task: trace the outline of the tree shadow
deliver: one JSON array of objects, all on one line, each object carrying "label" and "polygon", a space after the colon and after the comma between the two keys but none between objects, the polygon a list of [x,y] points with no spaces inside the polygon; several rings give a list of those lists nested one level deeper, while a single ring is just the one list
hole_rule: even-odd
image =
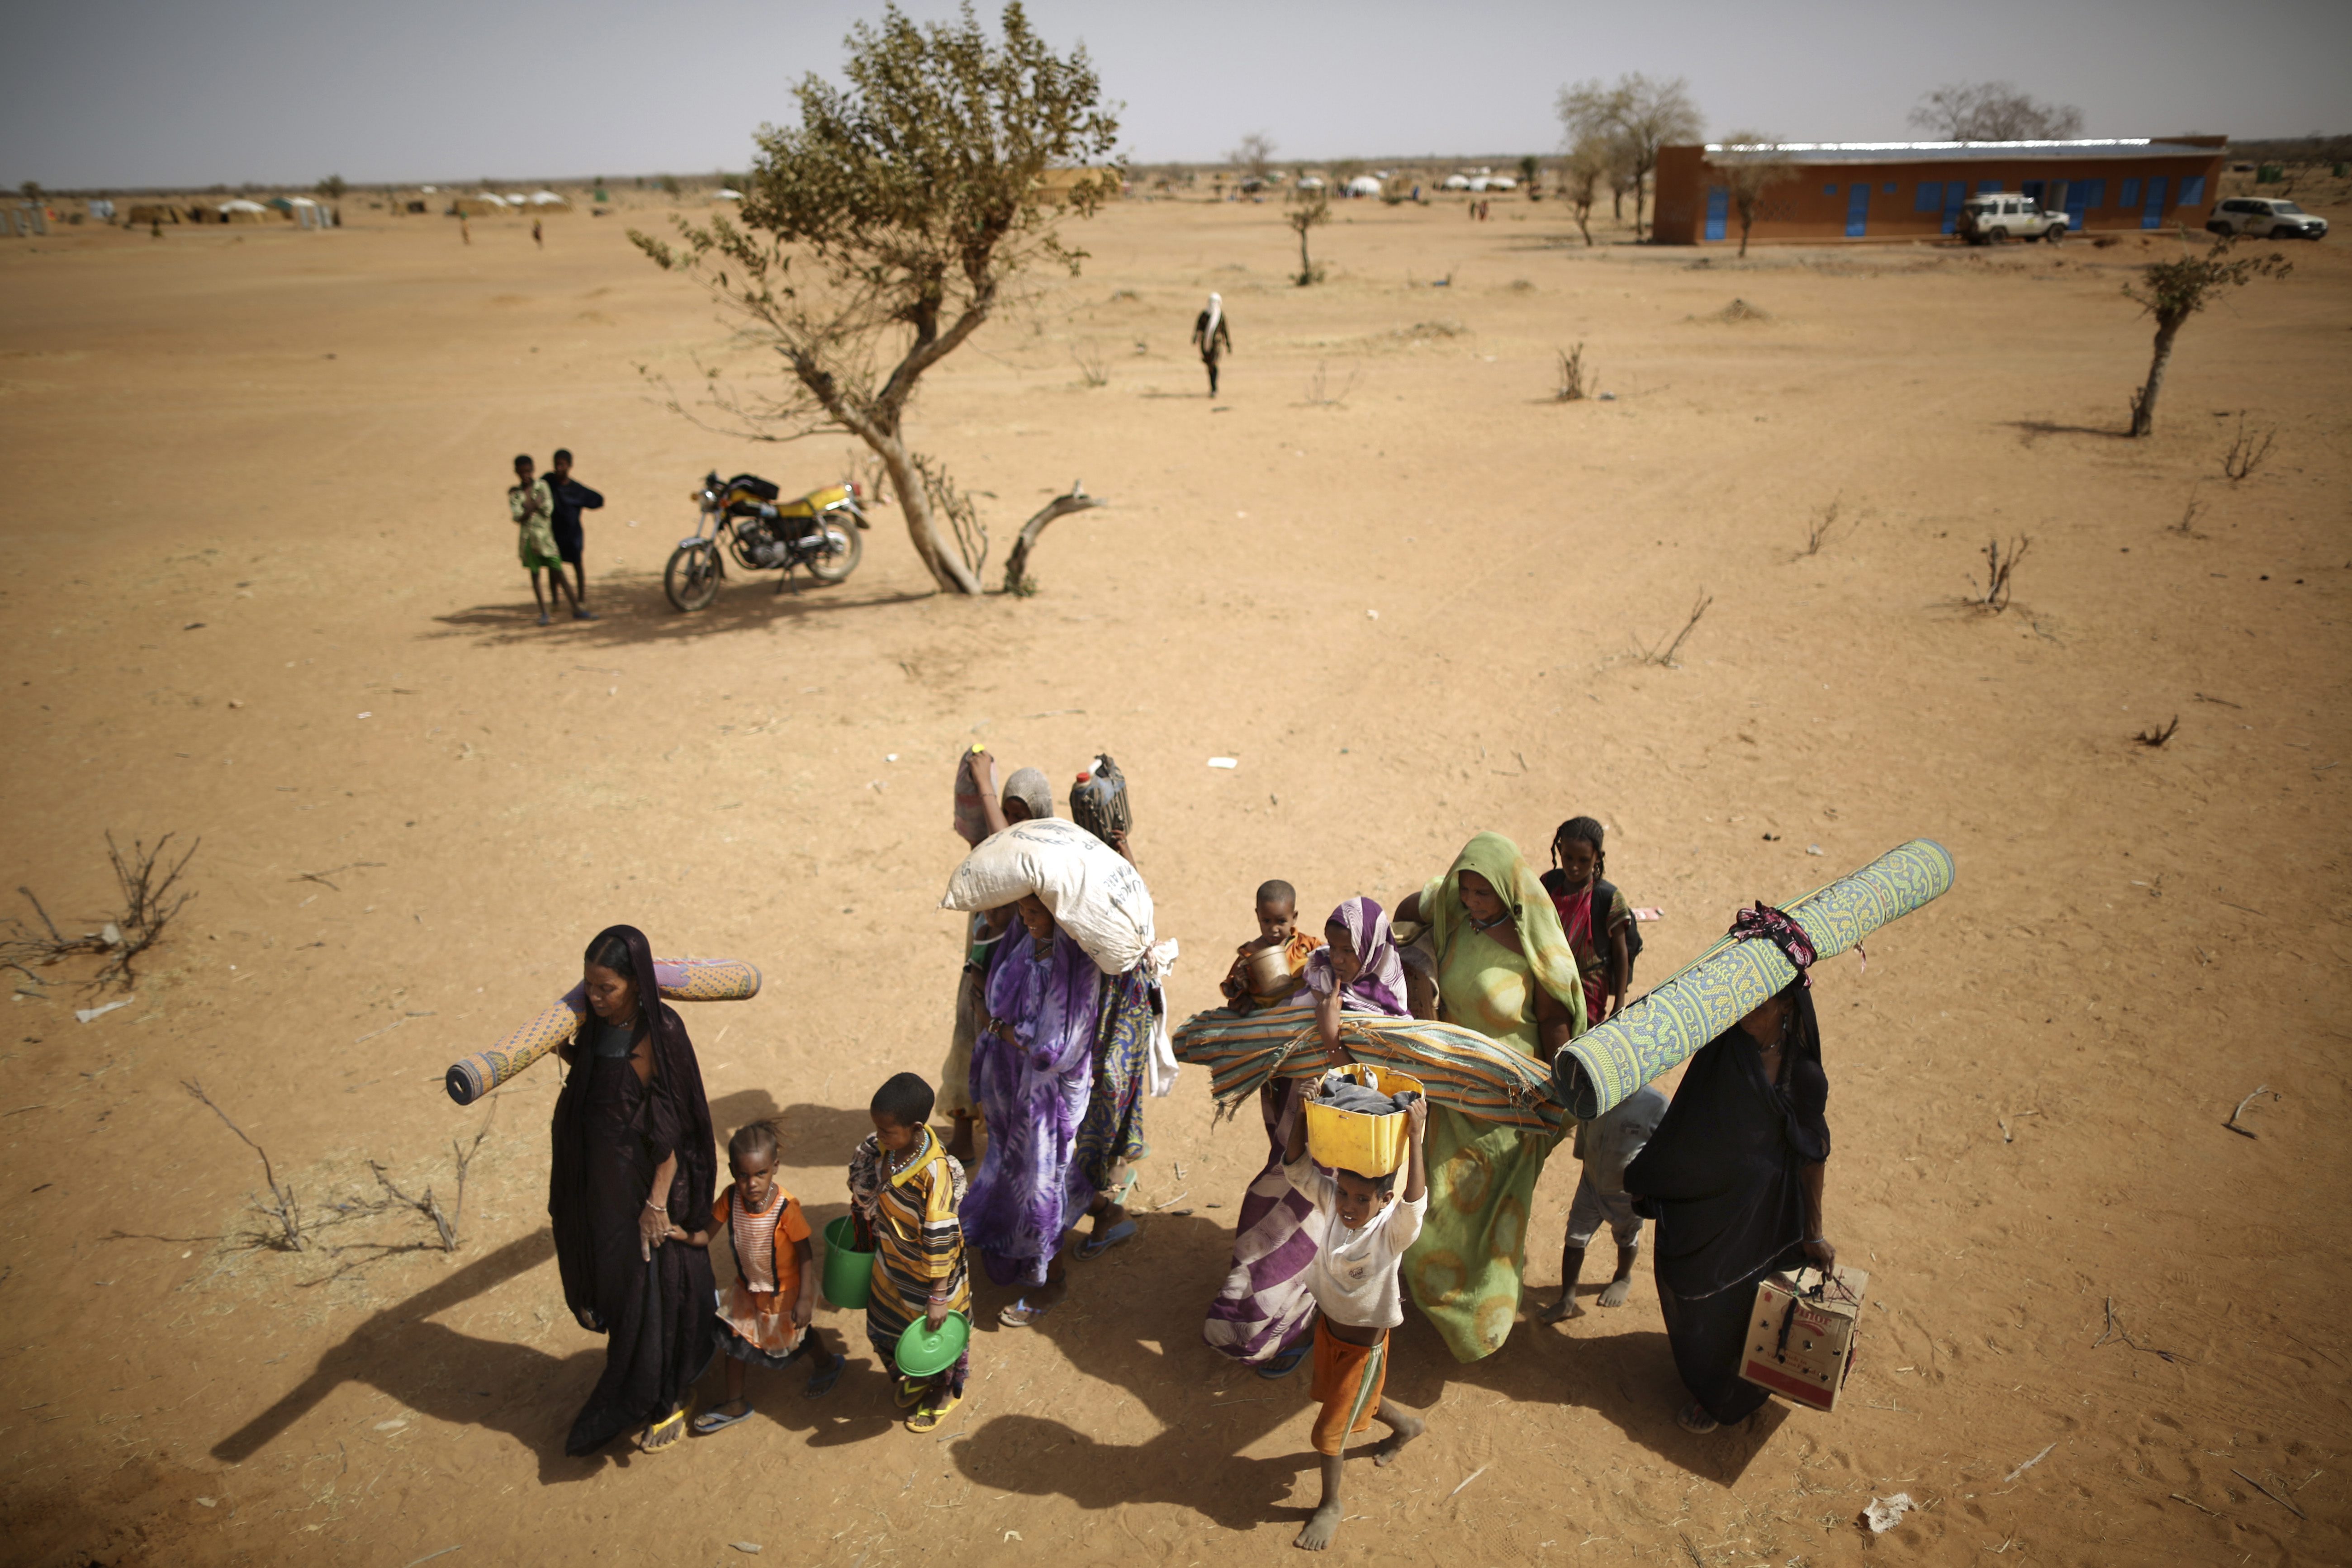
[{"label": "tree shadow", "polygon": [[2128,441],[2132,439],[2129,430],[2057,423],[2046,420],[2013,420],[2003,422],[2004,426],[2020,432],[2021,444],[2030,448],[2041,437],[2056,435],[2073,435]]},{"label": "tree shadow", "polygon": [[573,648],[585,651],[628,647],[687,643],[843,611],[875,610],[928,600],[937,594],[852,585],[825,586],[795,578],[799,592],[776,593],[770,574],[755,580],[729,576],[710,606],[683,614],[669,604],[658,579],[608,579],[595,584],[592,603],[598,619],[574,622],[565,610],[552,626],[537,626],[535,606],[520,603],[478,605],[434,616],[436,629],[422,634],[428,639],[468,638],[480,646],[499,647],[563,637]]},{"label": "tree shadow", "polygon": [[452,1423],[487,1427],[506,1433],[539,1457],[541,1484],[583,1480],[620,1456],[566,1457],[562,1447],[572,1415],[596,1381],[601,1359],[592,1347],[561,1357],[521,1344],[479,1339],[427,1321],[547,1262],[553,1255],[551,1231],[542,1228],[478,1258],[414,1296],[375,1312],[325,1354],[304,1381],[211,1447],[214,1458],[241,1464],[280,1437],[345,1383],[359,1382],[377,1388],[410,1410]]}]

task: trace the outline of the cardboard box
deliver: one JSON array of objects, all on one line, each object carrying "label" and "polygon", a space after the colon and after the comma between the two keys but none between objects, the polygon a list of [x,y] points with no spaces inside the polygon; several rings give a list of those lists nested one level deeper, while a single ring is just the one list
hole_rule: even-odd
[{"label": "cardboard box", "polygon": [[1738,1376],[1808,1408],[1832,1412],[1851,1366],[1868,1278],[1865,1271],[1839,1268],[1827,1282],[1817,1268],[1769,1275],[1757,1288]]}]

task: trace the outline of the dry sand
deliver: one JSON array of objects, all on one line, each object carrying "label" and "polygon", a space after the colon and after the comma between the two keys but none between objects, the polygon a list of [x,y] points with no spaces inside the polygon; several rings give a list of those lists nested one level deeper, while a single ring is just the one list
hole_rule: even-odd
[{"label": "dry sand", "polygon": [[[1294,879],[1312,912],[1360,889],[1393,901],[1482,827],[1537,847],[1572,812],[1606,820],[1612,877],[1664,910],[1641,977],[1664,976],[1753,898],[1784,899],[1919,834],[1955,852],[1957,890],[1821,974],[1834,1132],[1830,1234],[1873,1282],[1855,1381],[1833,1417],[1772,1407],[1748,1430],[1686,1436],[1645,1261],[1632,1300],[1457,1367],[1417,1320],[1401,1332],[1391,1389],[1434,1419],[1398,1467],[1350,1466],[1343,1559],[1408,1563],[2340,1563],[2347,1541],[2344,810],[2352,266],[2333,239],[2188,327],[2153,442],[2113,439],[2150,336],[2117,287],[2170,241],[1974,254],[1906,247],[1711,256],[1573,246],[1558,205],[1347,210],[1315,238],[1332,281],[1288,287],[1297,246],[1272,206],[1128,204],[1087,227],[1087,269],[985,332],[926,385],[915,430],[984,500],[998,540],[1074,476],[1116,502],[1046,535],[1034,599],[933,597],[890,510],[847,586],[788,596],[734,583],[707,614],[672,613],[657,577],[704,468],[758,468],[797,490],[842,474],[845,442],[761,449],[699,432],[650,402],[636,364],[679,372],[724,338],[702,299],[629,250],[615,218],[553,217],[541,252],[520,222],[390,219],[350,199],[346,231],[79,232],[0,248],[0,439],[5,439],[6,877],[78,922],[110,907],[101,834],[202,836],[191,904],[126,1007],[82,1026],[69,965],[20,987],[0,1068],[9,1190],[0,1400],[7,1557],[26,1563],[737,1561],[746,1542],[793,1563],[1280,1561],[1314,1492],[1304,1385],[1237,1374],[1197,1340],[1259,1135],[1212,1121],[1200,1072],[1150,1109],[1142,1239],[1094,1265],[1039,1331],[982,1331],[971,1398],[936,1437],[899,1428],[869,1351],[823,1404],[761,1378],[758,1420],[663,1455],[565,1459],[560,1441],[602,1355],[562,1310],[543,1215],[551,1068],[504,1091],[466,1193],[461,1251],[422,1250],[422,1221],[336,1211],[375,1192],[367,1162],[449,1200],[452,1145],[491,1114],[449,1104],[439,1075],[562,991],[593,928],[633,920],[665,950],[744,955],[769,975],[757,1002],[689,1013],[720,1124],[781,1112],[792,1183],[821,1226],[879,1078],[940,1059],[958,953],[947,780],[971,737],[1058,781],[1108,748],[1134,781],[1137,855],[1185,952],[1173,1005],[1205,1007],[1262,878]],[[599,623],[535,627],[501,498],[510,455],[566,445],[610,504],[588,521]],[[321,1227],[299,1256],[254,1247],[257,1160],[179,1087],[195,1078],[264,1145]],[[1182,341],[1206,290],[1224,292],[1237,350],[1213,408]],[[2033,541],[2005,615],[1956,607],[1990,535]],[[1549,1296],[1574,1168],[1563,1155],[1540,1186],[1529,1309]],[[1551,403],[1554,347],[1581,342],[1612,402]],[[2253,479],[2223,482],[2219,460],[2239,408],[2278,442]],[[1895,1490],[1923,1507],[1874,1543],[1853,1521]],[[1636,658],[1713,595],[1675,668]],[[1801,560],[1807,520],[1835,500],[1848,524]],[[1088,390],[1071,357],[1091,341],[1109,384]]]}]

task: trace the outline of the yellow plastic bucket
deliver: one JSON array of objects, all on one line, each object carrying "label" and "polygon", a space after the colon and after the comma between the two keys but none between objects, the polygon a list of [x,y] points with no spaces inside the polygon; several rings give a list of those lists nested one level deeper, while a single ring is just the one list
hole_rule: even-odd
[{"label": "yellow plastic bucket", "polygon": [[[1305,1105],[1308,1152],[1320,1165],[1373,1178],[1389,1175],[1403,1164],[1408,1146],[1408,1119],[1402,1111],[1374,1115],[1344,1110],[1309,1099]],[[1364,1064],[1354,1064],[1334,1071],[1384,1095],[1408,1091],[1426,1093],[1421,1081],[1407,1075]]]}]

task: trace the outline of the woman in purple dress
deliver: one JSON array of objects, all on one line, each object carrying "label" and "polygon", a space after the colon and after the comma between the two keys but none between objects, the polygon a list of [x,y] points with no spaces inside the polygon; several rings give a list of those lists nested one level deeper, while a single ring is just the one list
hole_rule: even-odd
[{"label": "woman in purple dress", "polygon": [[987,1020],[972,1049],[971,1087],[989,1132],[986,1149],[961,1210],[964,1233],[997,1284],[1018,1283],[1024,1294],[998,1315],[1008,1327],[1025,1327],[1045,1314],[1066,1292],[1064,1251],[1068,1234],[1097,1194],[1074,1152],[1093,1090],[1095,1038],[1103,993],[1102,977],[1091,959],[1034,894],[1016,905],[1024,933],[1010,933],[998,943],[985,991]]},{"label": "woman in purple dress", "polygon": [[[1262,1376],[1277,1378],[1294,1370],[1310,1344],[1316,1306],[1306,1276],[1321,1243],[1314,1206],[1284,1175],[1284,1155],[1292,1126],[1303,1109],[1309,1080],[1276,1076],[1260,1089],[1260,1105],[1270,1144],[1267,1163],[1247,1190],[1241,1205],[1230,1272],[1203,1324],[1204,1342],[1238,1362],[1257,1366]],[[1338,906],[1325,924],[1327,945],[1309,955],[1292,1005],[1312,1000],[1327,1051],[1337,1046],[1339,1016],[1344,1012],[1407,1017],[1405,976],[1387,916],[1378,902],[1360,895]]]}]

